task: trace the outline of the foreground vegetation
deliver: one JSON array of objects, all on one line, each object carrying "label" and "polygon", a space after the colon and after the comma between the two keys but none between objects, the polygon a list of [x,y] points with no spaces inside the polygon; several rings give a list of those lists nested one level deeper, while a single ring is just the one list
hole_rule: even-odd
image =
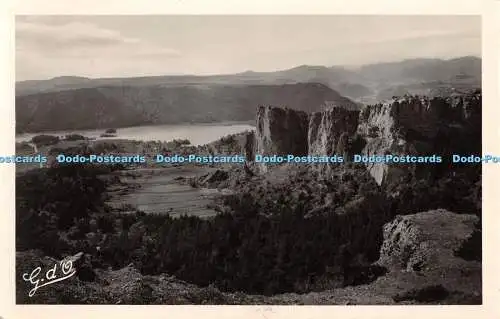
[{"label": "foreground vegetation", "polygon": [[[302,292],[328,289],[348,285],[367,283],[384,273],[384,269],[370,265],[377,258],[382,239],[382,226],[397,214],[409,214],[431,208],[443,208],[466,213],[480,213],[480,170],[475,172],[476,181],[465,174],[444,175],[430,185],[422,181],[410,181],[400,188],[399,196],[390,197],[375,186],[361,167],[344,166],[341,173],[328,180],[319,181],[305,173],[290,174],[290,179],[284,184],[261,183],[257,186],[249,183],[236,194],[225,199],[224,205],[231,210],[208,220],[195,217],[172,218],[167,215],[147,215],[141,212],[133,214],[111,214],[105,203],[107,185],[116,181],[107,175],[121,166],[64,165],[47,169],[34,170],[17,177],[16,182],[16,240],[17,250],[39,249],[46,255],[59,258],[82,251],[91,256],[85,267],[80,267],[79,279],[90,281],[94,278],[93,269],[110,267],[117,269],[132,264],[145,275],[167,273],[201,286],[213,283],[222,291],[243,291],[248,293],[269,295],[284,292]],[[474,246],[463,249],[474,250]]]}]

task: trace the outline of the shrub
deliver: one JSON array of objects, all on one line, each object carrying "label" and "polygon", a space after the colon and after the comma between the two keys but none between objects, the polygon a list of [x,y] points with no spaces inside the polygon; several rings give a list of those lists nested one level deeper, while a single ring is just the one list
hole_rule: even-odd
[{"label": "shrub", "polygon": [[59,136],[47,135],[41,134],[43,135],[38,135],[33,137],[31,140],[31,142],[38,146],[36,147],[52,145],[59,143]]},{"label": "shrub", "polygon": [[97,219],[98,228],[104,233],[112,233],[114,230],[114,218],[110,215],[101,215],[103,216],[99,216]]},{"label": "shrub", "polygon": [[116,135],[114,134],[108,133],[104,133],[99,136],[101,137],[116,137]]},{"label": "shrub", "polygon": [[74,141],[83,140],[87,139],[82,135],[78,134],[70,134],[65,136],[65,140],[70,141]]}]

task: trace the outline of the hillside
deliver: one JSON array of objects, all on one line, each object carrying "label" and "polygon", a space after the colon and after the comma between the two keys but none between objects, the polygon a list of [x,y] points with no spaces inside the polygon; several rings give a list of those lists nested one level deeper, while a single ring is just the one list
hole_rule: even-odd
[{"label": "hillside", "polygon": [[176,86],[167,87],[159,86],[136,87],[132,86],[112,86],[49,92],[16,97],[16,132],[38,132],[42,131],[120,127],[149,124],[170,124],[196,122],[242,121],[254,120],[255,106],[263,104],[282,105],[293,109],[311,112],[320,110],[325,103],[341,105],[350,108],[358,108],[355,103],[322,84],[312,83],[300,83],[287,85],[246,85],[242,86],[216,85]]},{"label": "hillside", "polygon": [[462,57],[448,60],[434,59],[410,59],[399,62],[374,64],[370,65],[362,66],[358,71],[365,79],[390,81],[395,83],[399,81],[410,80],[428,81],[443,80],[449,80],[452,76],[463,73],[473,76],[480,76],[481,68],[481,59],[476,57]]},{"label": "hillside", "polygon": [[310,112],[320,110],[323,104],[339,104],[355,109],[354,101],[358,104],[371,104],[407,94],[414,94],[430,96],[443,96],[481,86],[481,58],[463,57],[448,60],[434,59],[414,59],[397,62],[372,64],[355,68],[302,65],[291,69],[273,72],[258,72],[248,71],[236,74],[205,76],[163,76],[124,78],[109,78],[91,79],[82,77],[64,76],[48,80],[16,82],[16,110],[17,132],[35,132],[55,130],[118,127],[146,124],[167,124],[192,122],[245,121],[253,119],[256,105],[263,104],[287,106],[294,109]]},{"label": "hillside", "polygon": [[481,59],[476,57],[462,57],[447,60],[435,59],[411,59],[397,62],[370,64],[355,68],[349,68],[341,66],[331,66],[333,67],[303,65],[291,69],[273,72],[256,72],[250,71],[234,74],[206,76],[183,75],[179,76],[157,76],[126,78],[105,78],[93,79],[69,76],[56,78],[48,80],[22,81],[16,83],[16,95],[23,95],[43,92],[58,91],[70,89],[87,88],[107,86],[150,86],[154,85],[169,86],[202,85],[273,85],[290,84],[304,82],[317,82],[328,86],[343,95],[354,99],[365,97],[395,85],[402,85],[426,82],[441,81],[452,84],[455,82],[457,76],[461,78],[467,78],[475,84],[480,83],[481,77]]}]

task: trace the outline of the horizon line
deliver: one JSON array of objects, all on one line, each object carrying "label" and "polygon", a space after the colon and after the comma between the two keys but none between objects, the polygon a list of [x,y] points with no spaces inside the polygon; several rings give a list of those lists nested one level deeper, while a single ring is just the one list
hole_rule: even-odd
[{"label": "horizon line", "polygon": [[447,58],[431,57],[422,57],[408,58],[397,60],[360,64],[333,65],[329,66],[324,65],[302,64],[284,69],[278,69],[271,71],[261,71],[247,70],[238,72],[228,73],[195,74],[184,73],[180,74],[143,75],[131,76],[116,76],[94,77],[90,77],[78,75],[67,75],[55,76],[50,78],[40,79],[31,79],[15,81],[16,84],[24,82],[37,81],[49,81],[62,78],[79,78],[89,80],[98,80],[121,79],[155,78],[156,77],[203,77],[222,76],[239,75],[247,73],[271,73],[287,71],[303,67],[319,67],[328,69],[339,68],[347,70],[353,70],[372,65],[383,64],[401,63],[409,61],[422,60],[433,60],[448,61],[466,58],[474,58],[482,60],[482,55],[466,55],[462,56],[459,56]]}]

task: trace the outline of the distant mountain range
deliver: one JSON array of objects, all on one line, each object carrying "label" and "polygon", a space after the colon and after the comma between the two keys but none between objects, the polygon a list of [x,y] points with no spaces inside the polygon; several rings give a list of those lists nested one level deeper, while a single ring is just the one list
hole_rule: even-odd
[{"label": "distant mountain range", "polygon": [[91,79],[82,77],[67,76],[44,80],[21,81],[16,83],[16,132],[37,132],[55,130],[119,127],[149,124],[161,124],[195,122],[240,121],[253,120],[257,105],[268,104],[288,107],[309,112],[319,110],[326,104],[340,104],[349,108],[356,108],[358,103],[371,103],[407,93],[428,95],[445,94],[449,91],[481,87],[481,59],[476,57],[463,57],[449,60],[431,59],[415,59],[398,62],[373,64],[356,68],[315,66],[304,65],[287,70],[272,72],[248,72],[226,75],[200,76],[189,75]]}]

